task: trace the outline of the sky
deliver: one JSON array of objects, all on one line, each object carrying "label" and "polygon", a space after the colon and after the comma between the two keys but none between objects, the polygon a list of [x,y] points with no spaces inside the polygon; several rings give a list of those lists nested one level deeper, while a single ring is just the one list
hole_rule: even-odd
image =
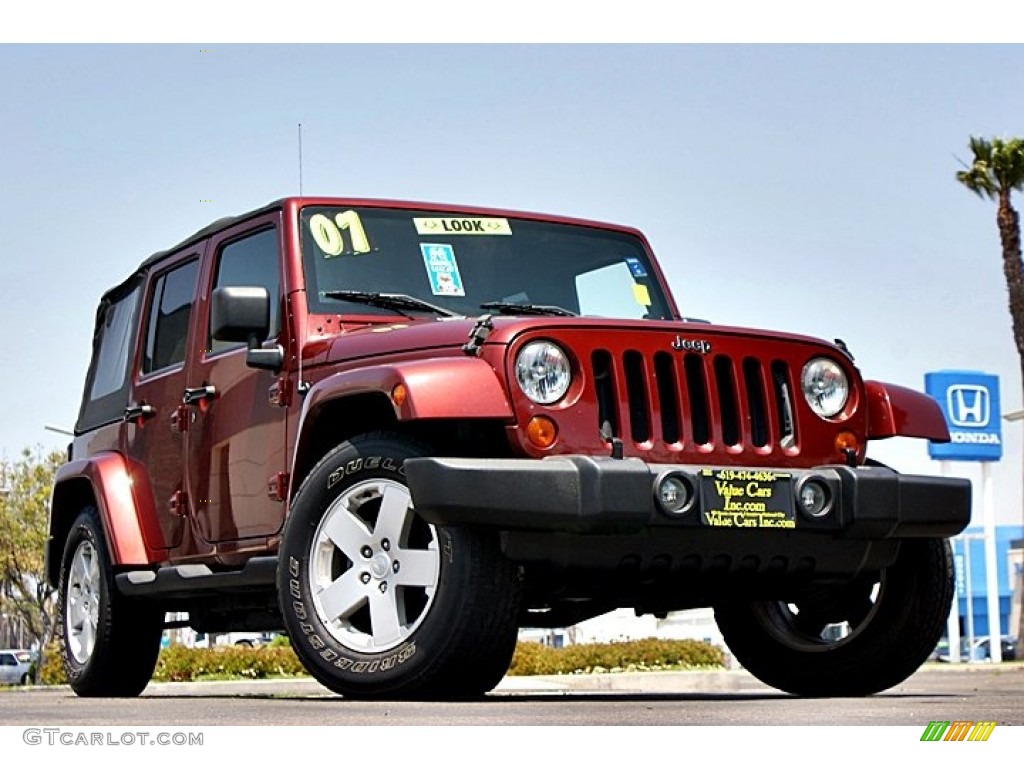
[{"label": "sky", "polygon": [[[144,259],[221,216],[236,214],[298,191],[298,124],[303,126],[303,192],[459,203],[557,213],[633,225],[647,233],[685,315],[847,341],[865,377],[922,389],[924,372],[949,368],[986,371],[1000,376],[1005,411],[1022,407],[1019,367],[1012,340],[993,204],[971,195],[954,180],[971,135],[1004,136],[1024,133],[1024,100],[1019,98],[1024,47],[996,45],[394,45],[65,44],[0,45],[0,223],[5,234],[0,285],[0,324],[9,329],[0,361],[0,397],[8,406],[0,433],[0,455],[10,461],[25,447],[63,447],[68,439],[44,426],[71,427],[76,419],[97,300]],[[1005,458],[993,473],[1001,522],[1020,521],[1020,425],[1008,425]],[[874,445],[872,455],[905,471],[936,472],[922,441],[898,439]],[[977,479],[978,467],[960,463],[955,472]]]}]

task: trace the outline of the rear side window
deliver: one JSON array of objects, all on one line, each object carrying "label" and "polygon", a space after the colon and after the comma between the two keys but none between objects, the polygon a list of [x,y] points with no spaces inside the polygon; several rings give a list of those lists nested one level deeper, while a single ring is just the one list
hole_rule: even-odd
[{"label": "rear side window", "polygon": [[79,433],[121,419],[127,403],[130,360],[135,346],[136,330],[141,293],[141,276],[135,276],[128,281],[105,295],[98,308],[94,330],[92,358],[86,380],[83,399],[76,427]]},{"label": "rear side window", "polygon": [[199,261],[191,261],[156,277],[147,320],[146,342],[142,362],[141,373],[146,374],[183,363],[185,358],[187,336],[198,271]]},{"label": "rear side window", "polygon": [[136,287],[131,293],[118,302],[107,305],[102,313],[97,331],[100,335],[95,363],[95,372],[90,393],[90,399],[95,400],[117,391],[123,387],[126,381],[129,355],[131,347],[133,324],[140,288]]}]

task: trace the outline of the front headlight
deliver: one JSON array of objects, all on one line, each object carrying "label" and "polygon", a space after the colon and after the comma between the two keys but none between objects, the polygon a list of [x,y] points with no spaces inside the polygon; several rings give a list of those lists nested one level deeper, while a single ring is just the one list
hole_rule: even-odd
[{"label": "front headlight", "polygon": [[846,375],[838,364],[826,358],[814,358],[805,365],[801,377],[801,385],[803,393],[809,405],[815,413],[824,418],[831,418],[841,412],[845,406],[849,395],[849,383]]},{"label": "front headlight", "polygon": [[553,343],[545,341],[537,341],[525,345],[520,351],[516,360],[516,378],[524,394],[535,403],[547,405],[555,402],[564,396],[571,383],[571,371],[568,357],[562,349]]}]

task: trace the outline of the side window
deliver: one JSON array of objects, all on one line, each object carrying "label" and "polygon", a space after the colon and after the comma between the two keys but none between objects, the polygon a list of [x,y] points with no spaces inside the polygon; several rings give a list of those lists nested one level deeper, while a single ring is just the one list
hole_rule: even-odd
[{"label": "side window", "polygon": [[96,346],[93,375],[88,398],[94,401],[120,390],[124,385],[126,379],[136,305],[141,291],[140,287],[136,287],[133,291],[119,300],[101,307],[96,330]]},{"label": "side window", "polygon": [[[270,297],[270,337],[277,336],[279,329],[279,263],[277,234],[275,229],[266,229],[226,244],[219,251],[214,289],[229,286],[257,286],[266,288]],[[207,349],[213,354],[244,345],[240,343],[214,340],[208,336]]]},{"label": "side window", "polygon": [[81,433],[121,419],[128,401],[130,364],[136,345],[139,309],[142,293],[142,276],[137,274],[121,285],[105,294],[98,307],[94,328],[91,360],[86,378],[76,431]]},{"label": "side window", "polygon": [[196,259],[163,274],[156,278],[147,319],[146,343],[143,356],[141,373],[145,374],[182,363],[185,357],[188,326],[198,272],[198,263]]}]

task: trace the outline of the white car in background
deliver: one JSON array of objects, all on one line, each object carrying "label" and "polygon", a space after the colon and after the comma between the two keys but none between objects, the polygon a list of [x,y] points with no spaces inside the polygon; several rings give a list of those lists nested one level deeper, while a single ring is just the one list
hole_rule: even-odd
[{"label": "white car in background", "polygon": [[32,657],[30,652],[26,650],[5,649],[0,651],[0,684],[12,685],[21,684],[28,684],[31,680],[30,670],[32,663]]}]

